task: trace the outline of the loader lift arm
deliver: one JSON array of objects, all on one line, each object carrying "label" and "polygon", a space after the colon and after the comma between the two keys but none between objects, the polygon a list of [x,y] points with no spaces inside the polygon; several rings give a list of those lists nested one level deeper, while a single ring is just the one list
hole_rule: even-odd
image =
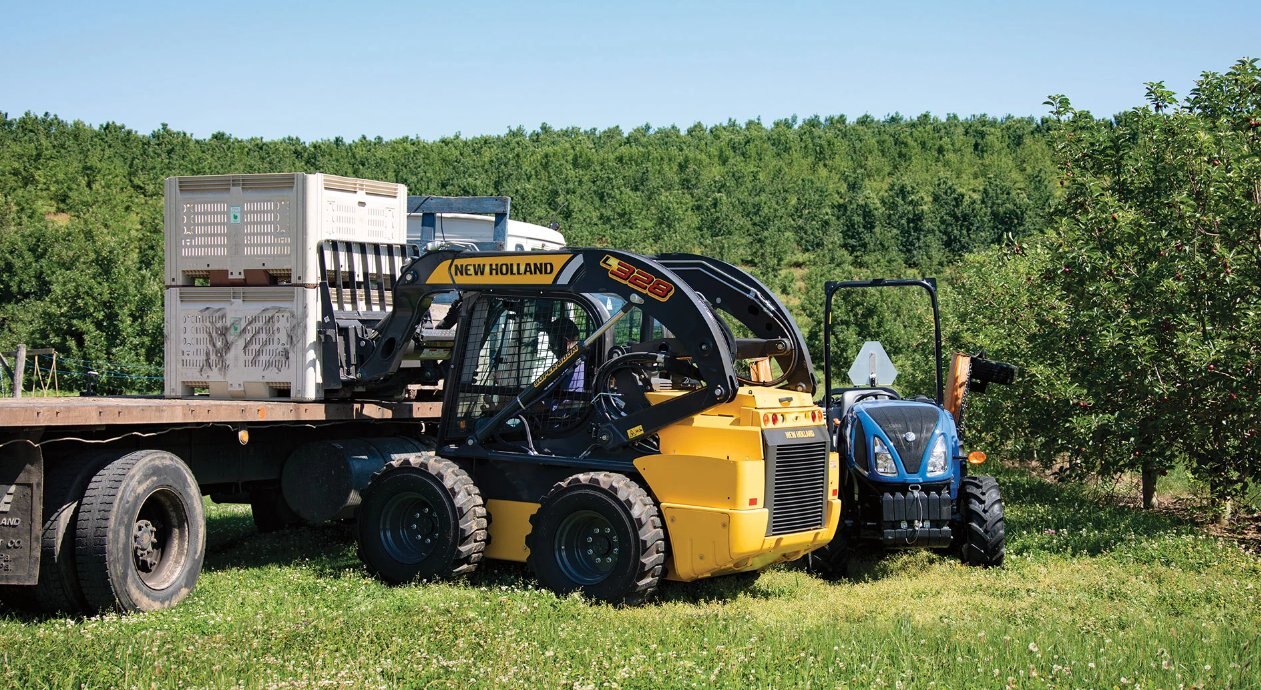
[{"label": "loader lift arm", "polygon": [[[514,293],[533,296],[613,294],[641,309],[671,333],[669,358],[688,362],[697,374],[702,386],[685,394],[616,419],[604,420],[594,435],[599,446],[609,449],[621,448],[636,438],[647,436],[672,423],[734,398],[739,382],[734,368],[735,340],[703,296],[663,262],[627,252],[601,249],[568,249],[551,252],[509,252],[471,253],[443,250],[427,253],[405,267],[395,285],[392,311],[373,328],[372,336],[358,346],[353,367],[343,367],[343,389],[368,395],[391,387],[407,346],[435,295],[446,291]],[[553,368],[531,384],[535,388],[547,388],[577,361],[569,352]],[[479,430],[472,442],[480,443],[491,430]],[[777,340],[794,340],[777,333]],[[456,340],[466,337],[463,327]]]}]

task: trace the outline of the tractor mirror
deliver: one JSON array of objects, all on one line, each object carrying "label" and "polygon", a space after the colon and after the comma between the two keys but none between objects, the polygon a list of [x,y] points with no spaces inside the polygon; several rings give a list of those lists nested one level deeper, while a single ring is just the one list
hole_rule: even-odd
[{"label": "tractor mirror", "polygon": [[898,371],[879,341],[866,341],[848,372],[850,380],[857,387],[891,386],[896,379]]}]

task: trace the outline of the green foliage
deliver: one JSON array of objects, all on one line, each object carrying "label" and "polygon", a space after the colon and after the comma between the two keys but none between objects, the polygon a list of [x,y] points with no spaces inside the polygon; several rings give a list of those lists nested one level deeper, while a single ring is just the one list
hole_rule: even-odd
[{"label": "green foliage", "polygon": [[706,126],[594,130],[514,129],[501,136],[450,137],[430,142],[404,138],[314,141],[238,139],[219,133],[200,140],[165,126],[145,136],[112,123],[94,127],[48,115],[0,116],[0,347],[22,341],[85,360],[127,367],[161,362],[161,192],[165,176],[240,172],[315,171],[403,182],[414,194],[510,194],[516,218],[543,224],[558,220],[572,245],[616,246],[640,252],[685,251],[704,253],[746,265],[786,298],[820,346],[818,297],[823,279],[933,270],[1006,234],[1021,236],[1037,228],[1052,192],[1052,167],[1043,124],[1027,119],[934,119],[813,118]]},{"label": "green foliage", "polygon": [[[974,329],[965,343],[1023,363],[1030,376],[1021,396],[1007,400],[1003,411],[987,419],[993,437],[1006,438],[1048,462],[1067,462],[1070,470],[1107,475],[1143,467],[1163,472],[1182,460],[1218,494],[1233,493],[1261,473],[1261,387],[1256,373],[1261,336],[1261,71],[1254,60],[1241,60],[1226,74],[1206,72],[1180,105],[1160,81],[1148,85],[1148,104],[1103,122],[1073,108],[1068,98],[1056,96],[1047,101],[1057,122],[1053,135],[1064,193],[1048,235],[972,259],[958,281],[955,307],[960,319]],[[999,331],[985,324],[987,314],[1002,324]]]}]

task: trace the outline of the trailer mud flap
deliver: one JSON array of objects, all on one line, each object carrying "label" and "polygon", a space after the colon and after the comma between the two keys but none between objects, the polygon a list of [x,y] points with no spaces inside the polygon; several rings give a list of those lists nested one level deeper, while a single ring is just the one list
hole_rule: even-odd
[{"label": "trailer mud flap", "polygon": [[0,449],[0,585],[35,585],[38,579],[42,525],[43,465],[42,453],[38,447],[19,442]]}]

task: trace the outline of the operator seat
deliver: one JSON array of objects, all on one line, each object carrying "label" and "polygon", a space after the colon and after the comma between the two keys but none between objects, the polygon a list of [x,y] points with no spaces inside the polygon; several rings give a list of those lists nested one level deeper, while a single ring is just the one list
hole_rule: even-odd
[{"label": "operator seat", "polygon": [[843,448],[845,441],[841,432],[841,428],[846,415],[861,398],[868,400],[893,400],[900,399],[897,393],[890,388],[884,387],[865,387],[861,388],[833,388],[827,399],[829,403],[827,414],[829,430],[835,442],[834,447],[839,451]]}]

